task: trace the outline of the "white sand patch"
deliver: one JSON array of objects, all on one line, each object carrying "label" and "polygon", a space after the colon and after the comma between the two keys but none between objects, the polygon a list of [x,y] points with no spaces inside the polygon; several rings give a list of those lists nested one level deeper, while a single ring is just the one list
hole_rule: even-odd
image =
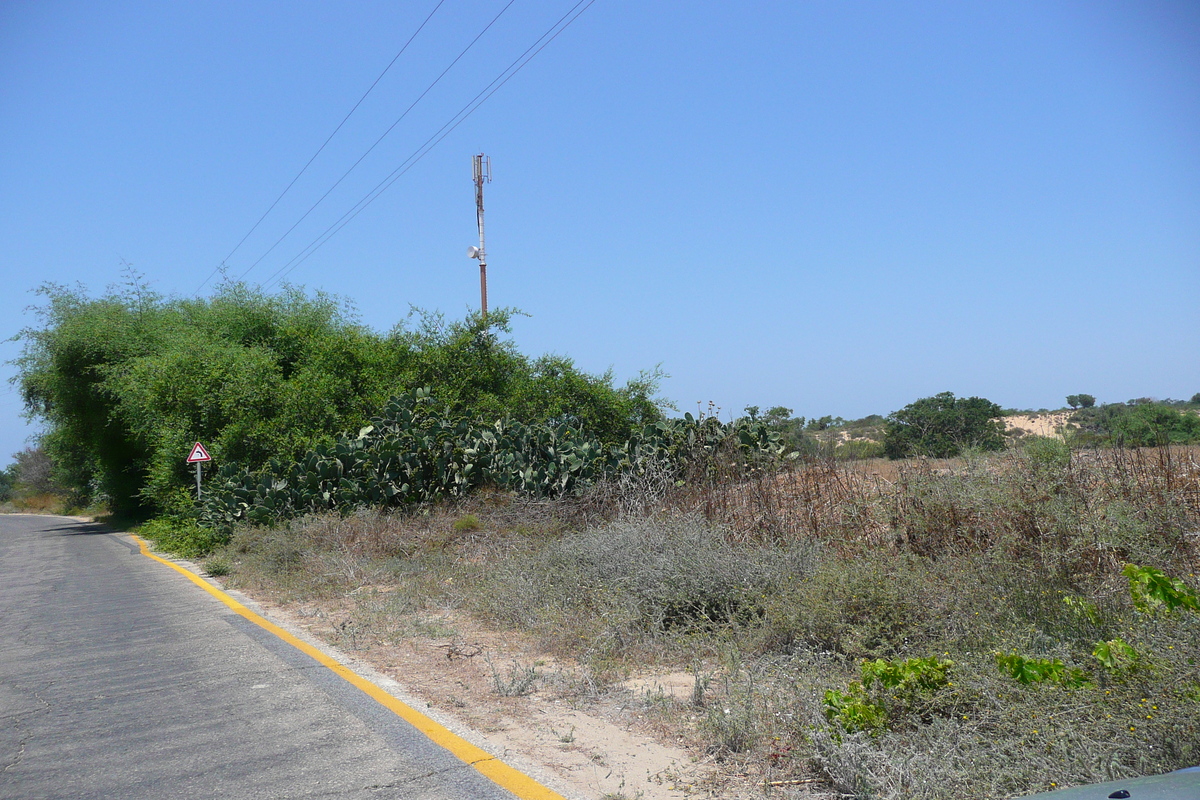
[{"label": "white sand patch", "polygon": [[1015,415],[1002,417],[1007,432],[1020,431],[1029,435],[1063,439],[1062,429],[1073,412],[1069,411],[1041,414]]}]

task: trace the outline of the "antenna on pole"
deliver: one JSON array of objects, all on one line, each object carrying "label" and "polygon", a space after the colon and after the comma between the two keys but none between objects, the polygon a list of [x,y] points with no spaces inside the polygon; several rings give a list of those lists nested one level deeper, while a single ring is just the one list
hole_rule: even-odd
[{"label": "antenna on pole", "polygon": [[492,181],[491,175],[490,158],[481,153],[473,156],[473,174],[476,191],[477,221],[479,237],[479,247],[468,247],[468,257],[478,259],[480,267],[481,318],[486,325],[487,317],[486,253],[485,248],[483,184]]}]

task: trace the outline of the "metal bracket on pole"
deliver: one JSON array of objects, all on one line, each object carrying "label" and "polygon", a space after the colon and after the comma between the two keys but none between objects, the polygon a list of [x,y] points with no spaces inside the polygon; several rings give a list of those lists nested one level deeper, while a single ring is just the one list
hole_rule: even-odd
[{"label": "metal bracket on pole", "polygon": [[487,318],[487,300],[486,257],[484,227],[484,211],[483,186],[485,182],[491,182],[490,158],[481,152],[473,157],[473,176],[476,189],[477,223],[479,238],[479,246],[474,257],[480,261],[481,318],[486,325]]}]

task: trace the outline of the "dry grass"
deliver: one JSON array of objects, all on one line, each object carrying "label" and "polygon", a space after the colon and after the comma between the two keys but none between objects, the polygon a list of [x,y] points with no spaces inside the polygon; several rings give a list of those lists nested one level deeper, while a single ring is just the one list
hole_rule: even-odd
[{"label": "dry grass", "polygon": [[10,502],[14,510],[21,513],[48,514],[64,514],[69,508],[69,502],[60,495],[49,493],[41,493],[37,494],[21,494],[14,497]]},{"label": "dry grass", "polygon": [[[693,697],[644,696],[644,713],[658,725],[778,797],[815,769],[838,791],[861,798],[1001,798],[1048,788],[1200,763],[1200,613],[1146,614],[1134,609],[1120,567],[1127,562],[1158,567],[1195,589],[1200,543],[1200,448],[1071,452],[1059,441],[1032,438],[1021,450],[943,461],[837,463],[817,460],[736,482],[711,478],[676,487],[653,473],[601,488],[579,500],[531,504],[497,493],[404,514],[368,513],[300,519],[280,529],[244,529],[217,558],[236,583],[284,599],[331,598],[348,608],[341,634],[347,646],[447,633],[435,612],[448,608],[494,627],[531,635],[550,656],[578,664],[594,701],[632,671],[694,671]],[[955,661],[953,684],[897,716],[879,736],[846,731],[825,721],[823,692],[848,686],[863,659],[900,659],[932,655]],[[1020,684],[996,670],[996,651],[1053,659],[1087,671],[1094,685],[1074,690],[1047,683]],[[1144,657],[1134,669],[1107,671],[1090,654],[1096,643],[1120,637]],[[497,663],[496,684],[518,694],[529,676]]]}]

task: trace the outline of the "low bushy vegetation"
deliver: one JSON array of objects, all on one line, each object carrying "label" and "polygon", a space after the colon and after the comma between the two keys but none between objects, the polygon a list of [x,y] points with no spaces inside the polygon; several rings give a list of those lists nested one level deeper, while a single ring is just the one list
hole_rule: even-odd
[{"label": "low bushy vegetation", "polygon": [[630,672],[690,670],[698,686],[691,699],[645,698],[644,713],[680,731],[735,772],[785,784],[790,777],[820,774],[839,792],[859,798],[1003,798],[1056,787],[1168,770],[1200,763],[1200,615],[1196,609],[1200,515],[1200,450],[1183,448],[1073,451],[1059,440],[1034,438],[1003,454],[969,453],[959,459],[855,462],[805,460],[754,473],[681,481],[671,474],[600,482],[579,496],[540,501],[497,490],[404,512],[367,511],[302,517],[270,527],[241,526],[212,562],[236,584],[290,598],[334,597],[351,602],[363,586],[387,586],[386,601],[359,601],[352,622],[356,643],[432,635],[425,613],[452,606],[495,628],[523,630],[559,658],[574,658],[596,691]]},{"label": "low bushy vegetation", "polygon": [[1128,403],[1115,403],[1084,407],[1074,413],[1070,420],[1076,428],[1072,433],[1075,446],[1153,447],[1171,444],[1187,444],[1200,443],[1200,415],[1192,403],[1159,402],[1148,400],[1135,400]]}]

